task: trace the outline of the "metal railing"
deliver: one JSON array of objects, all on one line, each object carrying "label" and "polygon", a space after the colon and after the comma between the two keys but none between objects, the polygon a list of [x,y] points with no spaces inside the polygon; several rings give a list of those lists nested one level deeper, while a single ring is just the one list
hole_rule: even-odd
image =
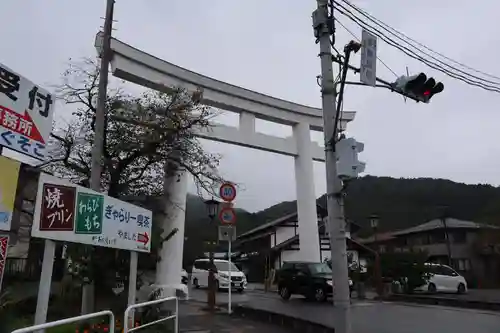
[{"label": "metal railing", "polygon": [[[141,303],[130,305],[126,310],[124,316],[124,326],[123,333],[133,332],[139,329],[154,325],[162,322],[174,319],[174,332],[178,333],[178,297],[166,297],[164,298],[158,299]],[[165,317],[142,325],[131,328],[129,328],[129,321],[133,313],[132,311],[136,309],[165,302],[175,300],[175,314],[171,315]]]},{"label": "metal railing", "polygon": [[11,332],[12,333],[24,333],[35,332],[40,331],[41,332],[46,329],[64,325],[82,321],[103,316],[109,316],[109,333],[114,333],[115,329],[115,319],[113,314],[110,310],[106,310],[100,312],[92,313],[75,317],[68,318],[42,324],[32,326],[24,328],[21,328]]}]

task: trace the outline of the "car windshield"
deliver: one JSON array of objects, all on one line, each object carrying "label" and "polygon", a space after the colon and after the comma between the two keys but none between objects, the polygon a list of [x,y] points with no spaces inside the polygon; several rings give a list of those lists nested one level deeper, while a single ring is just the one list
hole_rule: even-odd
[{"label": "car windshield", "polygon": [[332,272],[328,264],[324,263],[318,263],[316,264],[311,264],[309,265],[309,269],[312,274],[331,274]]},{"label": "car windshield", "polygon": [[229,267],[231,267],[231,271],[236,272],[240,271],[239,270],[237,266],[232,263],[230,265],[229,262],[216,262],[214,263],[218,271],[229,271]]}]

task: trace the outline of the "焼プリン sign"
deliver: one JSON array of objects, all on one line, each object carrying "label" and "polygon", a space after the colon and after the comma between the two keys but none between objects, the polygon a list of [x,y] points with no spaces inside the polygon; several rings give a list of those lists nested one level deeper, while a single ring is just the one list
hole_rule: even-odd
[{"label": "\u713c\u30d7\u30ea\u30f3 sign", "polygon": [[10,231],[11,227],[12,217],[14,209],[14,204],[17,188],[20,167],[20,163],[16,161],[0,155],[0,227],[0,231]]},{"label": "\u713c\u30d7\u30ea\u30f3 sign", "polygon": [[44,160],[46,156],[49,137],[52,128],[53,108],[55,101],[53,96],[48,92],[4,65],[0,64],[0,145],[37,159]]},{"label": "\u713c\u30d7\u30ea\u30f3 sign", "polygon": [[150,252],[151,245],[150,238],[152,230],[152,212],[148,210],[71,183],[67,181],[45,174],[40,174],[32,230],[32,236],[41,238],[99,246],[144,252]]}]

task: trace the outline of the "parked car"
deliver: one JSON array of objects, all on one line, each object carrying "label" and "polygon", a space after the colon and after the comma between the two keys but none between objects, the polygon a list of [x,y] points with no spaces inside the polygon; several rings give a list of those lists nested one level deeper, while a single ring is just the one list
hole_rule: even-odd
[{"label": "parked car", "polygon": [[[351,297],[352,292],[354,289],[354,285],[353,281],[349,275],[348,279],[349,291],[349,296]],[[332,264],[330,259],[328,260],[326,260],[325,263],[327,263],[331,270],[332,267]]]},{"label": "parked car", "polygon": [[186,270],[184,269],[182,269],[181,274],[181,283],[187,285],[189,280],[188,274]]},{"label": "parked car", "polygon": [[[247,286],[247,280],[245,274],[239,270],[237,266],[232,263],[229,263],[229,261],[216,259],[214,261],[215,269],[216,287],[218,290],[223,289],[229,289],[230,286],[239,292],[243,292]],[[210,264],[209,259],[199,259],[194,262],[192,272],[192,284],[197,288],[204,287],[208,287],[209,270]],[[231,283],[229,280],[229,271],[231,271]]]},{"label": "parked car", "polygon": [[427,273],[426,282],[425,284],[415,289],[421,291],[426,291],[431,293],[442,292],[452,292],[462,294],[467,293],[468,289],[466,279],[453,269],[447,265],[430,263],[426,263],[425,265]]},{"label": "parked car", "polygon": [[296,261],[292,262],[284,262],[281,268],[277,273],[278,292],[283,299],[287,300],[294,294],[302,295],[309,299],[313,299],[317,301],[322,301],[326,300],[328,296],[332,296],[334,291],[332,279],[332,271],[327,263],[315,262],[301,262]]}]

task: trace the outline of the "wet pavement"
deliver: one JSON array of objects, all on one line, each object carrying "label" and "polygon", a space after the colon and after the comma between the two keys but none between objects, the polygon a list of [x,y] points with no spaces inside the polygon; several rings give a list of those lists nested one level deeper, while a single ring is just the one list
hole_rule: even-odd
[{"label": "wet pavement", "polygon": [[180,315],[179,320],[179,332],[204,333],[274,333],[287,333],[291,331],[276,325],[263,323],[238,317],[230,317],[226,315],[220,314],[213,316],[203,310],[201,304],[184,303],[180,305],[179,311]]},{"label": "wet pavement", "polygon": [[[352,300],[352,319],[353,333],[439,333],[445,332],[462,333],[500,333],[500,313],[476,310],[426,305],[396,303],[392,302],[363,301]],[[333,307],[332,303],[319,303],[309,302],[302,298],[293,298],[289,301],[283,301],[274,293],[268,293],[248,291],[242,294],[233,294],[233,302],[248,307],[261,309],[277,313],[281,313],[334,327],[332,316]],[[206,301],[206,290],[192,290],[189,297],[196,301],[202,302]],[[217,297],[217,304],[227,303],[227,292],[218,292]]]}]

